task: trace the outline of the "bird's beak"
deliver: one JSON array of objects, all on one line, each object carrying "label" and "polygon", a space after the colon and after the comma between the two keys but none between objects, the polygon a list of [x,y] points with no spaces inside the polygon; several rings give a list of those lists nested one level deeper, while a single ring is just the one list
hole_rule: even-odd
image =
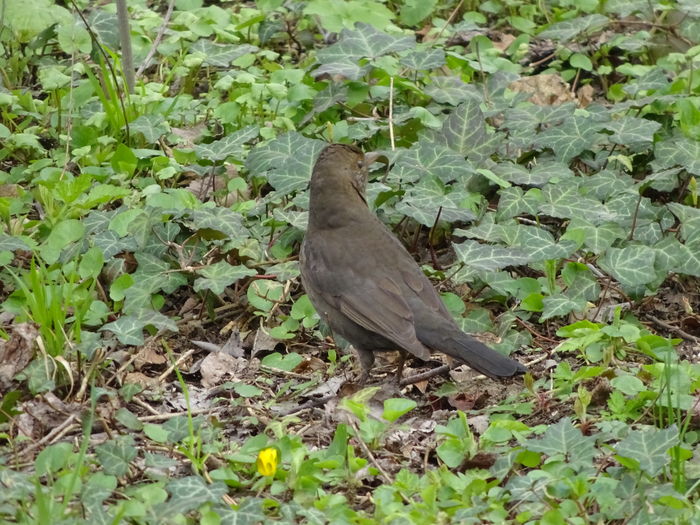
[{"label": "bird's beak", "polygon": [[380,152],[369,152],[365,154],[365,158],[366,164],[369,168],[374,162],[381,162],[385,164],[389,164],[389,159],[384,153]]}]

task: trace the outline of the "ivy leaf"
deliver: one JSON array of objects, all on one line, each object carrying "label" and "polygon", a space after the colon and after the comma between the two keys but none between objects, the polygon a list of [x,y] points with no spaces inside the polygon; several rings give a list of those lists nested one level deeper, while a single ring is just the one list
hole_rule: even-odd
[{"label": "ivy leaf", "polygon": [[540,320],[542,322],[554,317],[563,317],[568,316],[571,312],[584,310],[586,304],[586,300],[576,300],[564,294],[554,294],[543,298],[543,308]]},{"label": "ivy leaf", "polygon": [[212,42],[211,40],[202,38],[193,43],[189,48],[190,54],[198,53],[203,55],[203,64],[224,68],[229,66],[236,59],[244,55],[258,51],[257,47],[252,45],[246,44],[235,45],[231,44],[221,44]]},{"label": "ivy leaf", "polygon": [[640,430],[632,430],[628,436],[617,444],[615,448],[618,455],[638,461],[641,470],[651,477],[658,475],[665,466],[669,463],[671,458],[667,452],[672,447],[679,443],[678,430],[675,425],[665,429],[658,429],[651,427]]},{"label": "ivy leaf", "polygon": [[194,147],[197,157],[215,162],[223,160],[230,156],[239,159],[243,156],[243,145],[247,142],[257,137],[259,133],[259,128],[253,124],[239,130],[220,139],[207,144],[199,144]]},{"label": "ivy leaf", "polygon": [[226,485],[222,482],[206,483],[202,477],[198,476],[187,476],[189,477],[178,478],[168,482],[165,487],[170,496],[167,502],[161,503],[155,506],[153,510],[154,514],[165,518],[194,511],[204,504],[221,500],[228,491]]},{"label": "ivy leaf", "polygon": [[583,219],[577,218],[573,218],[567,229],[565,236],[571,236],[573,239],[579,232],[584,240],[584,246],[590,251],[595,254],[600,254],[604,252],[618,239],[624,238],[626,232],[619,224],[611,222],[606,223],[596,226]]},{"label": "ivy leaf", "polygon": [[647,246],[641,245],[635,245],[622,248],[609,248],[600,261],[601,267],[615,278],[626,288],[633,288],[654,281],[657,277],[654,268],[655,251]]},{"label": "ivy leaf", "polygon": [[451,149],[464,155],[477,162],[482,161],[497,150],[498,146],[493,135],[488,137],[484,120],[484,116],[477,101],[473,99],[468,99],[454,109],[444,121],[440,137]]},{"label": "ivy leaf", "polygon": [[482,96],[475,85],[466,83],[456,76],[436,76],[431,79],[431,83],[426,85],[424,89],[425,94],[432,98],[436,102],[443,104],[449,104],[456,107],[467,99],[473,99],[480,103]]},{"label": "ivy leaf", "polygon": [[404,36],[393,36],[380,31],[368,24],[358,22],[353,30],[343,29],[338,42],[318,51],[316,55],[321,66],[312,73],[316,76],[324,74],[342,74],[352,80],[357,80],[362,73],[362,68],[357,64],[363,59],[369,59],[370,63],[383,56],[415,47],[416,43],[414,37]]},{"label": "ivy leaf", "polygon": [[401,57],[399,61],[401,65],[417,71],[424,70],[430,70],[442,67],[445,63],[445,51],[439,48],[431,48],[423,50],[416,49]]},{"label": "ivy leaf", "polygon": [[550,128],[544,131],[537,136],[535,140],[535,145],[541,149],[548,148],[552,149],[558,160],[567,162],[585,150],[592,150],[598,142],[598,132],[601,128],[601,124],[589,117],[575,115],[564,121],[561,125]]},{"label": "ivy leaf", "polygon": [[687,206],[677,203],[670,203],[666,205],[679,220],[681,223],[681,227],[680,231],[682,239],[686,241],[700,239],[700,209]]},{"label": "ivy leaf", "polygon": [[246,160],[246,167],[253,176],[265,176],[279,194],[285,195],[303,188],[308,184],[316,158],[321,151],[327,144],[323,141],[307,138],[296,132],[291,132],[282,135],[271,141],[252,150]]},{"label": "ivy leaf", "polygon": [[660,169],[681,166],[689,172],[695,175],[700,175],[700,141],[687,138],[683,136],[677,136],[655,143],[654,154],[655,159],[652,163],[654,169]]},{"label": "ivy leaf", "polygon": [[604,124],[603,127],[608,130],[614,132],[610,138],[611,142],[621,145],[631,147],[636,147],[653,143],[653,134],[661,128],[661,123],[650,120],[634,117],[623,117],[608,123]]},{"label": "ivy leaf", "polygon": [[458,258],[462,262],[469,267],[480,270],[498,270],[508,266],[517,266],[527,264],[530,260],[528,256],[519,249],[511,249],[479,243],[479,242],[468,240],[462,243],[453,245]]},{"label": "ivy leaf", "polygon": [[137,453],[133,437],[130,435],[125,435],[96,446],[95,451],[104,472],[113,475],[120,477],[126,475],[129,469],[129,462],[135,458]]},{"label": "ivy leaf", "polygon": [[257,274],[256,271],[243,265],[234,266],[224,261],[219,262],[208,266],[197,271],[197,275],[202,275],[194,281],[194,290],[198,292],[204,290],[209,290],[216,295],[223,293],[224,289],[239,280],[245,277]]},{"label": "ivy leaf", "polygon": [[217,231],[222,233],[230,239],[239,241],[249,237],[249,231],[242,225],[242,218],[240,214],[227,208],[219,207],[204,207],[194,210],[191,214],[191,223],[193,228],[197,230],[203,230],[208,229]]},{"label": "ivy leaf", "polygon": [[154,143],[162,136],[169,132],[169,126],[162,115],[158,114],[148,114],[144,115],[141,115],[129,124],[129,128],[132,133],[138,133],[142,134],[147,142]]},{"label": "ivy leaf", "polygon": [[461,184],[466,186],[471,178],[476,176],[476,172],[470,163],[465,160],[463,155],[458,154],[446,146],[426,141],[420,141],[413,144],[410,149],[401,151],[390,172],[390,176],[398,179],[402,183],[418,181],[425,177],[435,176],[445,184],[459,179]]},{"label": "ivy leaf", "polygon": [[528,439],[524,447],[531,451],[543,453],[550,457],[563,456],[573,463],[590,465],[595,455],[595,436],[586,436],[582,434],[580,430],[574,427],[570,418],[564,418],[555,424],[550,426],[540,439]]},{"label": "ivy leaf", "polygon": [[166,329],[174,332],[178,331],[177,325],[172,319],[156,311],[147,309],[143,309],[128,315],[123,315],[118,319],[101,327],[100,330],[107,330],[115,334],[120,342],[125,345],[138,346],[144,344],[143,330],[146,326],[151,325],[159,329]]},{"label": "ivy leaf", "polygon": [[552,39],[563,43],[576,37],[586,32],[590,33],[598,30],[608,23],[609,19],[602,15],[596,14],[589,15],[559,22],[553,24],[547,29],[539,33],[538,37],[544,39]]}]

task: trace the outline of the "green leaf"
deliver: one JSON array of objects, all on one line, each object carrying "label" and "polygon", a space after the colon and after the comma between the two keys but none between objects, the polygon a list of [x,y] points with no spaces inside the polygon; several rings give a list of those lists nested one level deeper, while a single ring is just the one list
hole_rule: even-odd
[{"label": "green leaf", "polygon": [[195,291],[209,290],[216,295],[223,293],[224,289],[232,284],[245,277],[258,274],[256,271],[243,265],[234,266],[224,261],[220,261],[197,271],[196,274],[202,276],[195,279],[194,286]]},{"label": "green leaf", "polygon": [[525,444],[525,448],[533,452],[540,452],[551,457],[562,457],[576,465],[590,465],[596,453],[594,436],[584,436],[581,431],[574,427],[570,418],[564,418],[548,427],[541,439],[528,439]]},{"label": "green leaf", "polygon": [[481,162],[493,153],[498,148],[498,143],[493,140],[494,136],[487,135],[483,114],[476,100],[469,98],[452,111],[445,121],[439,138],[446,143],[451,149],[468,157],[475,162]]},{"label": "green leaf", "polygon": [[273,140],[252,150],[246,160],[246,167],[253,176],[262,176],[267,178],[276,191],[283,195],[287,194],[305,187],[310,179],[314,164],[318,155],[327,144],[319,140],[309,139],[296,132],[291,132],[279,136]]},{"label": "green leaf", "polygon": [[671,458],[667,452],[672,447],[678,444],[679,438],[678,430],[675,425],[665,429],[658,429],[651,427],[640,430],[632,430],[627,437],[618,443],[615,449],[618,455],[635,460],[639,463],[639,467],[648,475],[653,477],[659,474],[664,467],[669,464]]},{"label": "green leaf", "polygon": [[196,510],[201,506],[207,503],[221,501],[224,496],[228,491],[225,483],[219,482],[208,483],[200,476],[189,476],[169,481],[165,487],[170,496],[167,502],[156,505],[153,509],[153,513],[162,519],[183,514]]},{"label": "green leaf", "polygon": [[309,0],[304,9],[304,13],[308,15],[317,15],[323,27],[329,31],[337,33],[346,28],[343,33],[353,26],[363,26],[367,24],[355,24],[355,22],[363,22],[371,24],[379,29],[383,29],[394,19],[394,14],[382,4],[373,0],[347,0],[335,2],[329,2],[325,0]]},{"label": "green leaf", "polygon": [[537,135],[534,144],[541,149],[551,148],[559,161],[567,162],[585,150],[594,150],[601,137],[597,134],[602,125],[588,116],[580,116],[574,115],[560,125],[551,127]]},{"label": "green leaf", "polygon": [[55,263],[58,259],[62,250],[70,244],[83,238],[85,230],[84,225],[79,220],[73,219],[67,219],[56,224],[51,231],[48,237],[39,250],[42,257],[46,263],[51,264]]},{"label": "green leaf", "polygon": [[409,26],[415,26],[421,22],[431,14],[437,4],[437,0],[405,0],[402,6],[399,14],[399,18],[402,23]]},{"label": "green leaf", "polygon": [[604,25],[608,23],[608,18],[598,13],[563,21],[552,24],[549,28],[539,33],[538,37],[544,39],[551,39],[557,41],[564,42],[572,39],[585,32],[589,33],[601,29]]},{"label": "green leaf", "polygon": [[291,371],[299,365],[303,360],[302,356],[294,352],[283,355],[278,352],[274,352],[262,358],[261,364],[268,367],[279,369],[285,371]]},{"label": "green leaf", "polygon": [[239,130],[220,139],[207,144],[199,144],[194,147],[196,153],[199,158],[206,159],[214,162],[223,160],[227,158],[232,157],[238,160],[242,159],[244,150],[244,144],[258,137],[259,133],[259,128],[253,124]]},{"label": "green leaf", "polygon": [[591,71],[593,67],[591,60],[585,55],[581,53],[575,53],[569,57],[569,63],[573,68],[582,69],[586,71]]},{"label": "green leaf", "polygon": [[653,143],[654,134],[662,127],[660,123],[648,119],[626,116],[605,124],[604,123],[603,128],[613,132],[610,141],[617,144],[629,147],[637,147]]},{"label": "green leaf", "polygon": [[78,272],[82,279],[93,278],[93,279],[98,277],[104,264],[104,256],[102,250],[96,247],[93,247],[83,254],[79,263]]},{"label": "green leaf", "polygon": [[252,54],[260,49],[250,44],[239,44],[239,45],[215,43],[210,40],[202,38],[193,43],[189,48],[190,54],[198,53],[202,55],[204,64],[216,67],[225,68],[229,67],[233,61],[247,54]]},{"label": "green leaf", "polygon": [[654,268],[655,252],[653,249],[643,245],[635,245],[622,248],[609,248],[600,262],[602,268],[620,282],[623,286],[632,288],[652,282],[657,278]]},{"label": "green leaf", "polygon": [[455,251],[459,260],[469,267],[481,270],[497,270],[509,266],[517,266],[527,264],[530,260],[528,256],[519,249],[510,249],[479,243],[475,241],[468,240],[460,244],[454,244]]},{"label": "green leaf", "polygon": [[123,435],[116,439],[110,440],[95,447],[95,452],[103,470],[107,474],[111,474],[120,477],[126,475],[129,470],[129,462],[133,460],[137,454],[137,450],[132,435]]},{"label": "green leaf", "polygon": [[115,334],[122,344],[136,346],[144,344],[143,329],[147,326],[151,325],[159,329],[165,329],[174,332],[178,331],[177,325],[172,319],[156,311],[143,309],[132,313],[131,315],[123,315],[117,320],[103,326],[100,330],[108,330]]},{"label": "green leaf", "polygon": [[141,115],[136,119],[129,123],[129,128],[132,133],[138,133],[142,134],[145,140],[150,143],[155,143],[162,136],[169,132],[169,126],[162,115],[156,114],[149,114],[145,115]]},{"label": "green leaf", "polygon": [[131,177],[134,173],[138,163],[138,159],[132,150],[132,149],[125,145],[120,143],[117,147],[110,161],[111,165],[115,172],[120,173],[124,173]]},{"label": "green leaf", "polygon": [[382,416],[385,420],[392,422],[396,421],[402,416],[416,407],[417,403],[413,400],[402,398],[391,398],[384,401],[384,408]]},{"label": "green leaf", "polygon": [[[323,74],[340,74],[352,80],[358,80],[363,72],[363,68],[358,63],[363,59],[367,59],[371,63],[381,57],[416,47],[415,38],[410,36],[395,36],[384,33],[365,23],[359,23],[355,25],[355,30],[344,29],[341,33],[337,43],[319,50],[316,55],[317,59],[321,65],[312,73],[317,77]],[[327,5],[331,4],[323,1]]]}]

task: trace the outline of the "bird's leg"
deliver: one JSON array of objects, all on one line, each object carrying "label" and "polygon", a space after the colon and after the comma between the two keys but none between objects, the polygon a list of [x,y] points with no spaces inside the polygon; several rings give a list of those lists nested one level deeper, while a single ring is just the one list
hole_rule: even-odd
[{"label": "bird's leg", "polygon": [[395,379],[396,382],[399,386],[401,383],[402,373],[407,356],[407,352],[401,348],[399,351],[399,359]]},{"label": "bird's leg", "polygon": [[373,352],[371,351],[355,348],[362,368],[362,372],[359,379],[359,384],[364,384],[368,380],[370,371],[374,363],[375,357]]}]

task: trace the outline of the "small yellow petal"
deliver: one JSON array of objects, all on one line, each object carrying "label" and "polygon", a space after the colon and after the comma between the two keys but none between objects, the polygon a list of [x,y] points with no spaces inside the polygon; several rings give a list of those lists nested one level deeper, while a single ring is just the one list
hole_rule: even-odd
[{"label": "small yellow petal", "polygon": [[264,476],[272,476],[275,474],[278,462],[278,451],[274,448],[267,448],[261,450],[258,455],[256,463],[258,472]]}]

